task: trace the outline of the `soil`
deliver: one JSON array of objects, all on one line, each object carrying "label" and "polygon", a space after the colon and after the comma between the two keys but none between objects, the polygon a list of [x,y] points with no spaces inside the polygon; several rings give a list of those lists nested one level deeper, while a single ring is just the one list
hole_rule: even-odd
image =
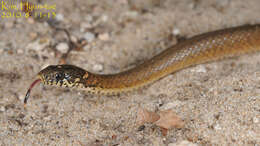
[{"label": "soil", "polygon": [[[83,42],[87,43],[71,51],[66,60],[68,64],[76,65],[95,73],[116,73],[135,66],[184,38],[188,38],[194,35],[219,29],[248,24],[260,23],[260,0],[242,0],[139,0],[48,0],[44,1],[31,1],[31,3],[40,4],[56,5],[55,10],[39,10],[51,15],[55,14],[56,18],[47,18],[39,20],[33,17],[25,18],[5,17],[1,8],[0,34],[0,145],[143,145],[250,145],[255,146],[260,145],[260,57],[259,53],[251,54],[188,68],[166,77],[145,88],[140,91],[118,96],[89,95],[83,91],[38,85],[33,89],[26,107],[24,107],[23,100],[26,92],[38,72],[45,67],[52,64],[58,64],[62,54],[67,51],[69,47],[68,38],[64,32],[58,31],[54,27],[64,28],[70,33],[72,41],[79,43]],[[173,110],[186,122],[184,127],[169,130],[166,136],[161,133],[160,128],[152,124],[146,124],[141,127],[136,124],[137,111],[140,107],[152,111]]]}]

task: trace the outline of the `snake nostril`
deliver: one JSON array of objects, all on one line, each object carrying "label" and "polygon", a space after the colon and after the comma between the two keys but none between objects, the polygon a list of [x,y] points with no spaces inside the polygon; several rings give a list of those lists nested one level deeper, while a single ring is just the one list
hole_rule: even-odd
[{"label": "snake nostril", "polygon": [[65,79],[69,80],[70,77],[72,77],[68,74],[66,72],[64,76],[65,78]]}]

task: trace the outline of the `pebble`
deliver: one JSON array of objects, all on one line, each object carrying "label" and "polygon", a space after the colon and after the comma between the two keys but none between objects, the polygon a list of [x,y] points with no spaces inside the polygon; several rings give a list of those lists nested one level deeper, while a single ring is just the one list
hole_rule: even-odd
[{"label": "pebble", "polygon": [[13,27],[14,25],[14,23],[10,21],[9,21],[5,23],[5,28],[8,28],[9,29]]},{"label": "pebble", "polygon": [[38,36],[37,33],[33,32],[31,32],[30,31],[29,36],[31,40],[35,40],[37,37]]},{"label": "pebble", "polygon": [[25,96],[23,94],[19,94],[19,95],[18,97],[20,101],[23,101]]},{"label": "pebble", "polygon": [[107,33],[102,33],[104,34],[99,34],[98,37],[100,40],[105,41],[109,40],[109,34]]},{"label": "pebble", "polygon": [[49,42],[48,38],[41,38],[39,41],[40,44],[45,44]]},{"label": "pebble", "polygon": [[2,112],[6,111],[6,108],[3,106],[0,107],[0,112]]},{"label": "pebble", "polygon": [[27,22],[30,24],[34,24],[35,22],[35,20],[34,19],[29,17],[28,19],[27,17]]},{"label": "pebble", "polygon": [[61,42],[63,43],[59,43],[56,47],[56,49],[62,53],[66,53],[68,51],[69,47],[67,43]]},{"label": "pebble", "polygon": [[207,71],[206,67],[203,65],[199,65],[191,69],[192,72],[202,73],[206,73]]},{"label": "pebble", "polygon": [[32,50],[39,51],[43,50],[49,43],[49,40],[47,39],[41,39],[37,41],[35,41],[27,45],[27,48]]},{"label": "pebble", "polygon": [[63,21],[64,19],[64,18],[63,14],[59,13],[57,14],[56,15],[56,20],[59,21]]},{"label": "pebble", "polygon": [[85,18],[87,21],[92,22],[93,20],[93,16],[91,15],[87,15]]},{"label": "pebble", "polygon": [[175,36],[180,34],[180,30],[178,28],[174,28],[172,32],[173,36],[174,34]]},{"label": "pebble", "polygon": [[124,16],[130,18],[134,19],[135,18],[138,16],[138,12],[136,11],[128,11],[124,13]]},{"label": "pebble", "polygon": [[103,22],[107,22],[108,18],[108,16],[107,15],[103,15],[101,18],[101,19]]},{"label": "pebble", "polygon": [[90,32],[86,32],[84,35],[85,40],[89,41],[87,42],[91,42],[95,39],[95,35],[94,34]]},{"label": "pebble", "polygon": [[71,41],[74,42],[78,42],[78,41],[77,37],[72,35],[71,37]]},{"label": "pebble", "polygon": [[43,118],[45,121],[49,121],[52,120],[52,116],[47,116]]},{"label": "pebble", "polygon": [[55,53],[53,52],[51,52],[49,53],[51,57],[55,57]]},{"label": "pebble", "polygon": [[161,110],[165,110],[172,109],[179,106],[183,105],[183,103],[181,101],[177,100],[176,101],[167,103],[163,105],[160,109]]},{"label": "pebble", "polygon": [[117,2],[121,4],[128,4],[128,1],[126,0],[118,0]]},{"label": "pebble", "polygon": [[24,53],[23,49],[18,49],[17,52],[17,54],[23,54]]},{"label": "pebble", "polygon": [[97,26],[102,23],[106,23],[108,20],[108,16],[107,15],[103,15],[97,19],[93,24],[93,26]]},{"label": "pebble", "polygon": [[168,146],[197,146],[197,144],[189,142],[190,141],[184,141],[186,140],[182,141],[178,143],[169,143]]},{"label": "pebble", "polygon": [[218,4],[222,7],[224,7],[228,5],[229,4],[229,0],[220,0],[222,1],[218,1],[217,4]]},{"label": "pebble", "polygon": [[253,132],[255,131],[249,130],[248,129],[247,134],[249,137],[257,137],[257,133]]},{"label": "pebble", "polygon": [[103,65],[99,64],[96,64],[93,66],[93,70],[99,72],[103,70]]},{"label": "pebble", "polygon": [[255,123],[255,124],[259,123],[259,118],[255,117],[253,119],[253,123]]},{"label": "pebble", "polygon": [[81,23],[80,26],[80,32],[85,32],[86,29],[89,29],[93,27],[90,23]]},{"label": "pebble", "polygon": [[187,6],[191,9],[194,9],[196,5],[194,4],[196,3],[191,3]]},{"label": "pebble", "polygon": [[222,129],[220,125],[219,124],[215,124],[214,126],[213,124],[213,128],[216,130],[221,130]]}]

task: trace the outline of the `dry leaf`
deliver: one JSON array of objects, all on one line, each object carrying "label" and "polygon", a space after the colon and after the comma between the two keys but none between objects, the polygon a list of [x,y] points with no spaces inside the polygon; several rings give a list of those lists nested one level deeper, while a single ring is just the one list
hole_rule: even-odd
[{"label": "dry leaf", "polygon": [[139,125],[143,125],[145,123],[153,123],[157,121],[157,119],[158,121],[160,117],[157,113],[149,111],[145,109],[139,108],[137,115],[137,124]]},{"label": "dry leaf", "polygon": [[156,124],[156,125],[160,127],[165,129],[178,128],[182,128],[184,125],[184,123],[179,116],[175,115],[177,114],[175,113],[171,110],[165,110],[167,111],[162,111],[159,113],[160,117],[160,119],[154,123]]}]

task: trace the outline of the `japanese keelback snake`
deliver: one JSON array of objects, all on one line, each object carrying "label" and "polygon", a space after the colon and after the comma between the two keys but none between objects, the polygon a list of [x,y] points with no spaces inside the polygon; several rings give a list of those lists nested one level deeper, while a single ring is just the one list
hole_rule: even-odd
[{"label": "japanese keelback snake", "polygon": [[217,60],[232,56],[236,56],[247,53],[251,53],[260,49],[260,25],[248,25],[225,29],[198,35],[181,42],[174,46],[169,48],[157,55],[132,69],[118,73],[104,75],[91,73],[81,68],[71,65],[51,65],[40,71],[37,76],[39,78],[33,82],[28,91],[25,98],[24,103],[26,103],[29,97],[31,90],[36,83],[41,82],[47,85],[53,85],[63,87],[71,87],[82,88],[88,92],[100,94],[115,94],[138,88],[151,83],[167,75],[187,67],[199,64]]}]

